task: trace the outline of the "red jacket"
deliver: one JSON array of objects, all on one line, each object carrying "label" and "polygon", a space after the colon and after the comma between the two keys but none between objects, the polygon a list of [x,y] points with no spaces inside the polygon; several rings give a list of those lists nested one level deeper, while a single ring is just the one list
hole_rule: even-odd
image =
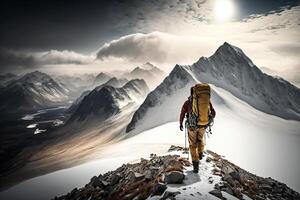
[{"label": "red jacket", "polygon": [[[182,125],[185,115],[188,113],[188,114],[192,112],[192,106],[190,98],[189,100],[185,101],[181,109],[180,118],[180,125]],[[216,113],[211,103],[210,104],[210,113],[214,118],[216,114]]]}]

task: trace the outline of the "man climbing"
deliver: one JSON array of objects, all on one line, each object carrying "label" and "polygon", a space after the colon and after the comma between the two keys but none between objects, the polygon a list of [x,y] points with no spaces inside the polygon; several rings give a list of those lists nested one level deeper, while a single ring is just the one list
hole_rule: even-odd
[{"label": "man climbing", "polygon": [[194,170],[192,171],[197,174],[199,170],[199,159],[201,160],[203,156],[204,146],[204,137],[205,131],[213,119],[215,117],[216,113],[211,103],[210,98],[210,86],[207,84],[197,84],[191,88],[191,96],[184,103],[181,110],[180,119],[180,130],[183,131],[183,121],[186,114],[187,119],[186,124],[187,122],[188,136],[189,146]]}]

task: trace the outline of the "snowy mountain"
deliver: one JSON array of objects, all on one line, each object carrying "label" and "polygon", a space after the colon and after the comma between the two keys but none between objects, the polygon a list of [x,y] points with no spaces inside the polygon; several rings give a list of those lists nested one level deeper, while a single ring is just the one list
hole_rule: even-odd
[{"label": "snowy mountain", "polygon": [[0,110],[6,112],[13,112],[39,109],[61,104],[61,103],[65,103],[68,99],[68,95],[69,91],[65,88],[64,88],[50,77],[50,76],[44,73],[37,71],[26,74],[20,78],[12,82],[5,87],[0,90]]},{"label": "snowy mountain", "polygon": [[72,105],[68,108],[66,112],[69,113],[73,113],[78,107],[78,106],[84,98],[86,96],[91,92],[91,90],[87,90],[83,92],[82,92],[80,96],[76,99],[74,100],[76,101],[73,101]]},{"label": "snowy mountain", "polygon": [[[195,63],[189,66],[184,66],[176,65],[172,71],[156,89],[149,94],[144,102],[136,112],[127,128],[127,132],[139,127],[135,132],[136,133],[142,130],[146,130],[168,122],[177,120],[181,106],[189,95],[189,88],[194,84],[198,82],[206,82],[218,87],[222,88],[230,92],[238,98],[246,102],[255,108],[269,114],[275,115],[287,119],[300,120],[300,90],[288,82],[282,79],[275,78],[261,72],[243,52],[242,50],[225,42],[212,56],[208,58],[202,57]],[[213,90],[212,99],[213,104],[224,104],[222,98]]]},{"label": "snowy mountain", "polygon": [[[104,84],[95,88],[95,89],[88,93],[82,94],[80,98],[76,102],[76,106],[74,103],[74,106],[76,109],[70,118],[69,122],[76,120],[82,121],[84,120],[97,119],[98,122],[106,119],[120,112],[123,107],[138,100],[143,100],[149,91],[149,89],[144,80],[139,79],[135,79],[128,82],[122,87],[113,87],[114,86]],[[123,82],[115,78],[114,78],[109,81],[110,84],[115,84],[118,86]]]},{"label": "snowy mountain", "polygon": [[157,67],[152,64],[148,62],[144,64],[135,68],[131,71],[122,75],[122,77],[125,77],[129,79],[144,79],[151,89],[152,88],[156,87],[163,79],[165,76],[165,72],[164,72]]},{"label": "snowy mountain", "polygon": [[105,73],[102,72],[98,74],[95,78],[93,83],[93,87],[96,87],[103,84],[108,81],[112,78],[111,76]]}]

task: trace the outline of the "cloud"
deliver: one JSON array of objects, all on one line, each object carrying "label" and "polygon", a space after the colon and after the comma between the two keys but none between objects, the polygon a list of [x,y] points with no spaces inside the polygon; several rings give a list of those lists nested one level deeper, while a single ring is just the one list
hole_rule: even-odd
[{"label": "cloud", "polygon": [[128,35],[112,41],[102,46],[97,53],[97,58],[101,60],[112,59],[112,58],[119,59],[123,59],[128,61],[137,62],[146,62],[148,61],[163,64],[190,63],[200,58],[200,56],[205,55],[210,52],[209,49],[213,50],[215,45],[216,46],[214,42],[210,43],[205,42],[204,38],[195,37],[191,36],[188,37],[184,36],[180,36],[159,32],[151,32],[153,33],[144,34],[140,33]]},{"label": "cloud", "polygon": [[[257,66],[265,66],[275,71],[278,75],[282,75],[281,71],[287,71],[291,73],[299,68],[300,59],[299,55],[300,51],[300,6],[286,7],[264,14],[253,15],[241,21],[231,21],[223,23],[214,23],[211,19],[211,4],[207,1],[200,4],[200,9],[209,8],[205,11],[209,13],[205,20],[197,20],[193,13],[183,12],[185,10],[193,10],[196,5],[187,3],[188,1],[182,1],[185,3],[178,3],[176,0],[177,4],[172,7],[173,3],[169,2],[170,10],[154,16],[149,13],[143,13],[146,19],[151,15],[152,20],[146,20],[140,23],[135,24],[134,28],[143,32],[149,33],[141,34],[131,34],[112,41],[106,44],[99,49],[97,56],[98,59],[119,58],[131,61],[141,62],[150,61],[156,62],[158,66],[166,66],[171,69],[175,63],[184,64],[190,64],[194,62],[201,56],[210,56],[220,44],[226,41],[242,48],[246,54],[250,57]],[[288,73],[284,73],[283,78],[288,77]],[[154,32],[149,32],[147,30],[157,30]],[[172,12],[176,8],[179,12]],[[165,4],[162,9],[166,8]]]},{"label": "cloud", "polygon": [[288,56],[292,56],[299,57],[300,53],[300,43],[284,43],[282,44],[278,43],[280,44],[275,44],[271,46],[271,49],[275,52],[279,54],[285,55]]},{"label": "cloud", "polygon": [[23,68],[34,68],[43,66],[48,65],[73,64],[82,65],[87,64],[93,62],[94,58],[93,56],[89,56],[80,54],[75,52],[66,50],[62,51],[52,50],[45,52],[37,52],[19,51],[9,50],[2,48],[0,50],[0,61],[1,69],[5,70],[7,69],[18,68],[22,69]]}]

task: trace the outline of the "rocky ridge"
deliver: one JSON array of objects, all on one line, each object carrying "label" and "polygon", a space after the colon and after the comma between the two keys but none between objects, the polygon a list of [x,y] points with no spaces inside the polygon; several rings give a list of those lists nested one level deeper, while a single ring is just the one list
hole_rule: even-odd
[{"label": "rocky ridge", "polygon": [[[117,169],[91,178],[90,182],[80,189],[76,188],[67,194],[59,197],[55,197],[54,200],[109,199],[214,199],[214,197],[221,199],[233,198],[242,199],[300,199],[300,194],[291,189],[286,185],[271,178],[263,178],[250,173],[237,166],[216,153],[208,150],[205,152],[205,156],[200,165],[200,178],[198,182],[205,182],[205,184],[210,185],[211,190],[207,192],[201,187],[197,186],[197,181],[189,186],[188,183],[192,176],[190,174],[191,167],[189,161],[181,156],[184,148],[176,146],[171,146],[168,155],[160,156],[151,153],[149,160],[141,158],[140,162],[132,164],[124,164]],[[202,174],[205,170],[209,172],[207,178]]]}]

